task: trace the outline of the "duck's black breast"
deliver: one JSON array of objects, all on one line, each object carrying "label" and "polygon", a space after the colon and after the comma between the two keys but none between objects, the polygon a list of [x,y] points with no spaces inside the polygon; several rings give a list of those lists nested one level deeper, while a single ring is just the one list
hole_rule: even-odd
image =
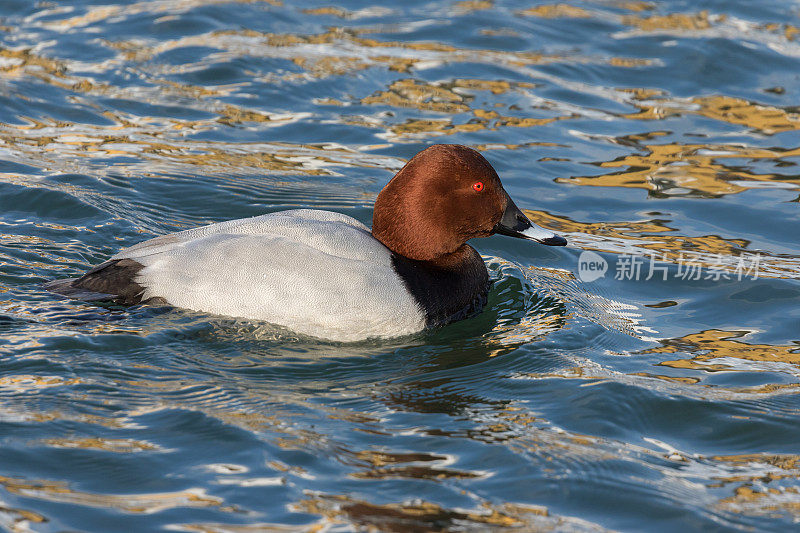
[{"label": "duck's black breast", "polygon": [[426,314],[426,325],[430,327],[439,326],[468,317],[481,311],[486,304],[489,285],[488,273],[485,264],[476,250],[467,244],[460,249],[447,257],[434,261],[418,261],[393,253],[392,256],[394,269],[403,280],[409,291]]}]

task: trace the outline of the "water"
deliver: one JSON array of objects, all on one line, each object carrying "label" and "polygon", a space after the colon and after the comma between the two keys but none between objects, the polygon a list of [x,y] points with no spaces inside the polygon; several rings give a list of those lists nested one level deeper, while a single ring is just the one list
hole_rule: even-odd
[{"label": "water", "polygon": [[[496,1],[325,2],[189,0],[123,2],[3,0],[0,9],[0,525],[12,531],[462,530],[785,531],[800,521],[800,309],[800,215],[800,3],[793,1],[603,1],[550,4]],[[99,306],[60,299],[41,290],[41,282],[78,274],[121,248],[154,236],[207,223],[301,206],[337,210],[369,224],[374,196],[407,158],[435,141],[467,144],[484,151],[514,199],[536,222],[567,235],[572,246],[558,250],[499,236],[475,242],[495,281],[485,313],[438,330],[392,341],[334,344],[302,337],[273,326],[165,308]],[[604,276],[588,282],[578,258],[588,250],[608,265]]]}]

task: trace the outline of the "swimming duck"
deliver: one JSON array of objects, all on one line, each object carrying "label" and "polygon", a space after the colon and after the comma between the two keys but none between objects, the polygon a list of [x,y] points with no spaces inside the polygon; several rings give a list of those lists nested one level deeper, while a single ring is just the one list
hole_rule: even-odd
[{"label": "swimming duck", "polygon": [[417,153],[385,186],[375,201],[372,230],[347,215],[321,210],[299,209],[228,221],[157,237],[123,250],[77,279],[57,280],[46,285],[49,290],[78,299],[111,300],[121,304],[157,303],[222,315],[261,320],[287,327],[298,333],[338,341],[354,341],[374,337],[394,337],[459,320],[481,311],[486,302],[489,283],[487,268],[477,251],[466,243],[469,239],[501,234],[555,246],[565,246],[566,239],[533,224],[512,201],[492,166],[480,153],[466,146],[439,144]]}]

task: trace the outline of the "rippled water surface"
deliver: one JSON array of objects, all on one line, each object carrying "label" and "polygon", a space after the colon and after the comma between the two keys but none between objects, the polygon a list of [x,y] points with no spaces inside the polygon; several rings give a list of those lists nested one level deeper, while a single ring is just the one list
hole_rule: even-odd
[{"label": "rippled water surface", "polygon": [[[559,3],[497,1],[313,2],[234,0],[49,1],[3,0],[0,4],[0,528],[17,531],[505,530],[636,531],[736,530],[785,531],[800,522],[800,215],[800,4],[796,0],[594,1]],[[61,299],[41,289],[46,280],[74,276],[121,248],[154,236],[208,223],[300,206],[341,211],[369,224],[374,196],[409,156],[437,141],[477,147],[494,164],[515,202],[540,224],[568,236],[570,248],[549,248],[500,236],[475,241],[495,281],[486,311],[474,318],[409,338],[348,344],[320,342],[265,324],[157,307],[118,308]],[[585,251],[608,270],[589,282],[577,259]]]}]

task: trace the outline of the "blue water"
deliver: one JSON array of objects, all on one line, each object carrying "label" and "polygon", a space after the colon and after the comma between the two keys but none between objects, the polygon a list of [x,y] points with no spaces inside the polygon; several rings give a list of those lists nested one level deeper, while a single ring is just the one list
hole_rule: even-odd
[{"label": "blue water", "polygon": [[[192,0],[118,1],[0,1],[0,528],[12,531],[434,531],[451,530],[786,531],[800,522],[800,244],[800,3],[794,1],[592,1],[551,4],[496,1],[323,2]],[[180,229],[299,206],[337,210],[369,224],[374,197],[406,159],[437,141],[474,146],[492,162],[515,202],[540,224],[566,235],[572,245],[558,250],[499,236],[475,241],[495,281],[486,311],[472,319],[403,339],[339,345],[299,336],[274,326],[168,308],[100,306],[57,298],[40,287],[47,280],[77,275],[127,245]]]}]

